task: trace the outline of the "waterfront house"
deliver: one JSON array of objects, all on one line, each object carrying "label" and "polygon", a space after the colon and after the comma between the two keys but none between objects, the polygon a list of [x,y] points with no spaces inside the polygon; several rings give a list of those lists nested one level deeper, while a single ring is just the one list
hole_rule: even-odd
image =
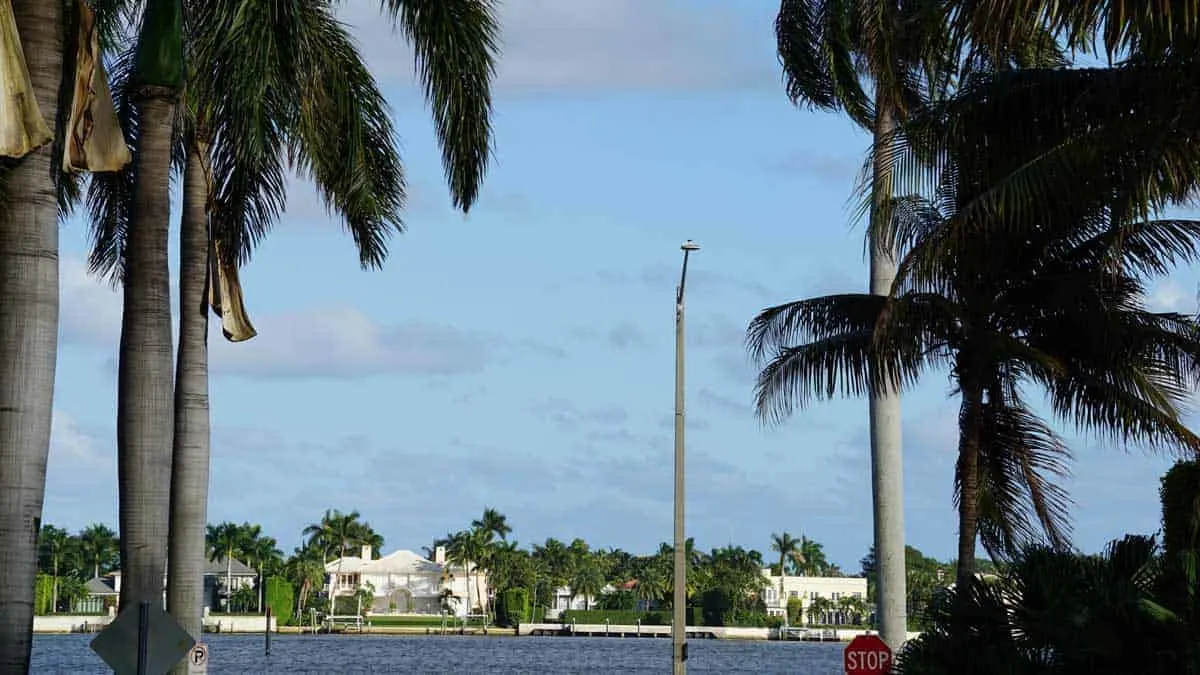
[{"label": "waterfront house", "polygon": [[116,606],[119,594],[114,588],[111,582],[111,578],[105,577],[94,577],[85,583],[85,596],[71,601],[70,611],[74,614],[101,614],[107,612],[109,608]]},{"label": "waterfront house", "polygon": [[[774,616],[786,616],[788,600],[799,599],[802,603],[802,615],[806,621],[812,620],[821,624],[849,624],[852,618],[843,608],[843,598],[854,598],[866,603],[867,581],[865,577],[784,576],[783,581],[783,596],[780,595],[780,576],[772,575],[770,568],[764,568],[762,572],[768,585],[763,588],[762,595],[768,614]],[[817,617],[811,617],[809,610],[817,599],[824,599],[817,605],[825,607]]]},{"label": "waterfront house", "polygon": [[[220,557],[215,560],[206,560],[204,570],[204,584],[203,607],[204,611],[220,612],[225,611],[228,597],[241,588],[254,585],[257,575],[256,571],[235,558],[227,565],[224,557]],[[110,588],[113,596],[119,597],[121,586],[121,571],[116,570],[99,581]],[[164,604],[165,600],[167,578],[164,571]],[[229,588],[225,587],[229,575]]]},{"label": "waterfront house", "polygon": [[[554,596],[546,612],[546,619],[558,619],[563,611],[574,610],[596,609],[598,604],[599,596],[579,594],[574,594],[570,586],[563,586],[556,589]],[[601,596],[613,593],[618,589],[608,583],[601,591]]]},{"label": "waterfront house", "polygon": [[[433,561],[407,550],[398,550],[375,559],[371,546],[363,546],[359,556],[346,556],[326,563],[325,593],[337,596],[349,596],[364,588],[369,590],[373,599],[368,610],[374,614],[413,614],[438,615],[445,609],[458,616],[481,613],[481,598],[491,599],[487,573],[472,565],[469,575],[462,565],[450,565],[446,560],[445,547],[436,547]],[[468,592],[471,606],[467,607]]]}]

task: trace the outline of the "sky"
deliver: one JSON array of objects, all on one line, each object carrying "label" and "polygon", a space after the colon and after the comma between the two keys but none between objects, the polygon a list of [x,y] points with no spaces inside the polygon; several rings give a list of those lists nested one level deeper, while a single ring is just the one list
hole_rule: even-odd
[{"label": "sky", "polygon": [[[784,95],[773,43],[774,2],[697,0],[507,0],[502,9],[503,54],[496,83],[495,157],[476,208],[466,217],[452,209],[427,108],[413,79],[411,50],[368,3],[346,3],[345,14],[393,109],[410,183],[406,233],[395,238],[383,271],[362,271],[350,239],[304,181],[292,182],[286,214],[243,273],[247,305],[259,335],[248,343],[226,344],[215,326],[212,335],[212,467],[209,521],[258,522],[288,553],[326,509],[356,510],[386,538],[386,550],[419,549],[435,537],[464,527],[487,506],[506,514],[520,544],[581,537],[594,546],[648,553],[672,536],[673,303],[684,239],[703,246],[690,260],[687,288],[687,531],[703,550],[732,543],[767,552],[771,532],[801,533],[822,543],[832,561],[853,572],[872,541],[866,400],[820,401],[773,428],[760,425],[752,406],[754,372],[742,346],[746,324],[763,307],[810,296],[867,289],[862,224],[853,221],[853,187],[869,138],[840,115],[799,110]],[[74,218],[63,226],[61,343],[44,520],[74,530],[96,521],[116,525],[115,396],[121,301],[109,283],[86,275],[86,223]],[[957,410],[945,373],[933,373],[903,400],[907,543],[944,560],[954,557],[956,522],[951,496]],[[1157,484],[1170,459],[1072,435],[1075,543],[1090,551],[1125,533],[1158,529]],[[1157,285],[1148,301],[1157,308],[1192,311],[1196,276],[1186,271]]]}]

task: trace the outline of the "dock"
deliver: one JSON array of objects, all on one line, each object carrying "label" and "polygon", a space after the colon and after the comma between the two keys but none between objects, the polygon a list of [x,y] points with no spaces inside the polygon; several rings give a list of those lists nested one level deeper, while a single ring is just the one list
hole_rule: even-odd
[{"label": "dock", "polygon": [[[521,636],[605,637],[620,638],[670,638],[672,634],[672,627],[668,625],[632,625],[610,624],[542,623],[519,624],[517,634]],[[723,639],[725,629],[718,627],[689,626],[686,631],[687,639]]]}]

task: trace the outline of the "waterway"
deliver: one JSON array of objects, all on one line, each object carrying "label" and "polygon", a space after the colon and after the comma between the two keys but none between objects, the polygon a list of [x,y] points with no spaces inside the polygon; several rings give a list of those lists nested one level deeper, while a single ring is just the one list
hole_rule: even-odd
[{"label": "waterway", "polygon": [[[670,673],[671,644],[668,639],[468,636],[272,635],[270,656],[265,656],[263,635],[205,635],[210,652],[208,674],[365,673]],[[690,640],[689,645],[689,673],[800,673],[808,675],[840,675],[844,644],[718,640]],[[33,638],[32,673],[111,673],[89,647],[91,635],[38,635]]]}]

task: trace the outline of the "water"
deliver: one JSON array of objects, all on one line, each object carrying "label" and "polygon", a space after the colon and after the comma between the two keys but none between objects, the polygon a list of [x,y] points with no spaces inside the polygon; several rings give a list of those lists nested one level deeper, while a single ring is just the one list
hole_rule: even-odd
[{"label": "water", "polygon": [[[209,675],[265,673],[649,673],[670,672],[671,643],[668,639],[533,637],[293,635],[272,635],[272,656],[264,656],[262,635],[208,635],[204,638],[210,649]],[[808,675],[841,675],[843,643],[820,643],[708,640],[690,640],[688,673],[802,673]],[[110,673],[103,662],[89,649],[90,635],[38,635],[33,638],[32,673]]]}]

